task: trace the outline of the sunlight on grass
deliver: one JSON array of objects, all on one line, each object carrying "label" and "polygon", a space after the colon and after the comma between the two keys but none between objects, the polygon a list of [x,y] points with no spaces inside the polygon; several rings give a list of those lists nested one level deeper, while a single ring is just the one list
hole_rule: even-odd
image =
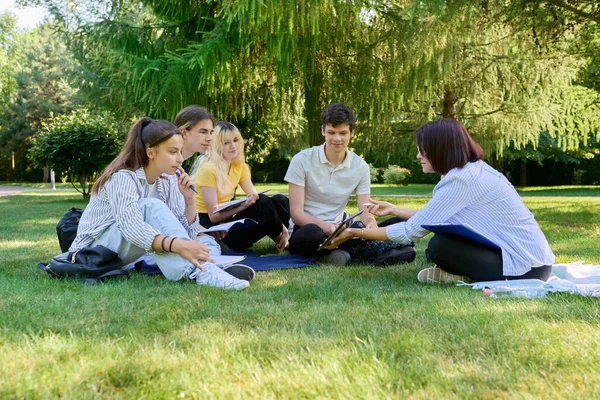
[{"label": "sunlight on grass", "polygon": [[64,190],[55,190],[57,191],[49,190],[35,190],[25,191],[17,194],[14,196],[27,197],[63,197],[67,194],[71,195],[79,193],[73,189]]},{"label": "sunlight on grass", "polygon": [[[424,398],[594,398],[600,383],[600,310],[597,299],[555,293],[539,299],[489,299],[469,287],[429,286],[416,283],[417,271],[429,265],[423,256],[429,237],[417,242],[417,258],[414,263],[383,268],[318,266],[259,273],[249,290],[230,292],[133,273],[130,280],[89,287],[72,280],[53,280],[35,266],[59,252],[54,225],[70,207],[85,207],[80,195],[73,191],[54,192],[39,190],[1,199],[0,216],[0,398]],[[545,232],[559,262],[580,260],[600,264],[598,245],[600,222],[600,197],[569,197],[571,192],[556,188],[566,195],[525,196],[524,200]],[[426,203],[427,197],[376,197],[416,209]],[[255,248],[261,255],[275,252],[272,240],[261,240]],[[356,210],[356,201],[350,201],[349,210]]]},{"label": "sunlight on grass", "polygon": [[260,283],[261,287],[268,288],[274,288],[282,286],[288,283],[288,279],[282,276],[278,276],[273,273],[262,273],[261,276]]},{"label": "sunlight on grass", "polygon": [[56,226],[58,220],[54,217],[51,218],[40,218],[22,219],[21,222],[22,226],[28,226],[32,227],[36,225],[37,224],[42,224],[47,225]]},{"label": "sunlight on grass", "polygon": [[51,244],[54,245],[56,240],[54,238],[50,239],[47,239],[43,241],[38,241],[16,240],[4,240],[0,241],[0,248],[3,252],[6,250],[17,250],[23,251],[27,249],[32,249],[39,248],[43,245],[47,245]]},{"label": "sunlight on grass", "polygon": [[587,190],[593,192],[600,191],[600,186],[572,185],[565,185],[563,186],[540,186],[520,187],[517,189],[521,192],[535,192],[557,190],[561,191],[566,193],[564,194],[570,194],[567,192],[571,192],[581,190]]}]

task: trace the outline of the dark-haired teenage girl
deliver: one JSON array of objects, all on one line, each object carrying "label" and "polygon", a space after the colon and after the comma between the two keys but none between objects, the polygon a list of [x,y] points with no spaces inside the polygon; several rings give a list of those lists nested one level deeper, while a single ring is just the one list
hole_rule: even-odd
[{"label": "dark-haired teenage girl", "polygon": [[[200,226],[195,208],[194,193],[190,187],[192,180],[181,167],[184,140],[177,127],[166,121],[141,118],[131,128],[121,153],[107,167],[92,188],[92,197],[81,218],[76,237],[69,251],[74,251],[87,246],[102,245],[118,253],[124,264],[130,263],[147,253],[153,253],[154,259],[168,280],[193,279],[198,284],[230,289],[243,289],[249,285],[247,281],[238,279],[225,272],[212,263],[210,258],[220,254],[220,249],[214,240],[202,242],[205,237],[197,236]],[[180,175],[179,179],[175,174],[177,170]]]}]

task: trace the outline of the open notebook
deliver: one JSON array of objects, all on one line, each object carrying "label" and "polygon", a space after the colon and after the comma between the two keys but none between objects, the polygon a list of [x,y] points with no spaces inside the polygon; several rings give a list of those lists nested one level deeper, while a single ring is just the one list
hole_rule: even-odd
[{"label": "open notebook", "polygon": [[[214,211],[211,212],[214,214],[220,212],[229,210],[239,206],[239,205],[244,203],[247,199],[247,197],[243,197],[241,198],[236,200],[232,200],[227,202],[221,203],[217,205]],[[266,193],[271,190],[269,189],[266,190],[258,193],[259,195],[262,194]]]},{"label": "open notebook", "polygon": [[500,247],[487,238],[471,229],[468,225],[460,224],[443,223],[443,224],[422,225],[423,228],[435,233],[451,235],[457,236],[466,239],[470,240],[487,247],[496,250],[500,250]]},{"label": "open notebook", "polygon": [[212,226],[212,227],[199,230],[199,233],[203,233],[205,234],[215,232],[227,232],[235,225],[240,223],[245,225],[248,224],[249,226],[258,224],[256,221],[250,218],[245,218],[237,220]]},{"label": "open notebook", "polygon": [[237,256],[232,256],[220,255],[218,256],[212,256],[210,257],[214,260],[215,264],[223,268],[224,267],[241,262],[242,261],[247,257],[243,255]]}]

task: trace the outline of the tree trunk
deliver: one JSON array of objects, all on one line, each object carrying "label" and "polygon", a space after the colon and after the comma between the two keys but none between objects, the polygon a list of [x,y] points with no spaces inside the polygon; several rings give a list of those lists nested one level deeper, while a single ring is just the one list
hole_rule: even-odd
[{"label": "tree trunk", "polygon": [[47,183],[45,182],[49,182],[50,170],[48,167],[43,167],[43,177],[42,182]]},{"label": "tree trunk", "polygon": [[316,146],[323,143],[323,138],[321,132],[320,116],[324,108],[323,91],[323,74],[318,59],[314,59],[315,65],[307,68],[304,82],[304,97],[305,101],[304,108],[304,113],[307,123],[307,135],[310,146]]},{"label": "tree trunk", "polygon": [[454,92],[450,87],[446,86],[444,90],[443,100],[443,104],[442,117],[445,118],[455,118],[455,112],[456,114],[455,106],[458,99],[457,95]]},{"label": "tree trunk", "polygon": [[520,161],[519,176],[519,186],[523,187],[527,185],[527,160],[525,159],[521,159]]},{"label": "tree trunk", "polygon": [[82,189],[82,195],[84,200],[89,201],[90,197],[90,187],[88,183],[88,181],[86,177],[82,175],[79,179],[80,186]]}]

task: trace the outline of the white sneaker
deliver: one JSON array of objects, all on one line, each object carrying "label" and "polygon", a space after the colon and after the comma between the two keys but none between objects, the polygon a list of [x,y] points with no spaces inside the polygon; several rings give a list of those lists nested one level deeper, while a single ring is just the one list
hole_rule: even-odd
[{"label": "white sneaker", "polygon": [[194,279],[198,285],[205,285],[224,289],[239,290],[247,288],[249,286],[249,282],[244,280],[238,279],[227,273],[222,270],[214,264],[210,263],[204,263],[203,266],[207,271],[202,271],[197,269],[189,275],[189,279]]},{"label": "white sneaker", "polygon": [[430,284],[451,284],[456,283],[459,281],[467,282],[471,282],[471,279],[465,276],[451,274],[445,271],[440,268],[434,266],[434,267],[425,268],[419,272],[417,276],[418,282]]}]

